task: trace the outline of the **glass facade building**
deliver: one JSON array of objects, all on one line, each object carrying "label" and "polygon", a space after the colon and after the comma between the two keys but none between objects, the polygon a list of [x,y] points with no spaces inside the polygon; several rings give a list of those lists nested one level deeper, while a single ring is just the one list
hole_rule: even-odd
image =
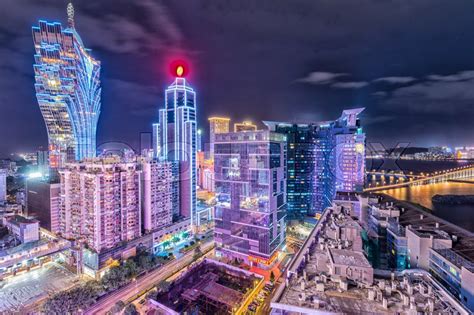
[{"label": "glass facade building", "polygon": [[279,133],[285,134],[287,139],[287,213],[290,219],[303,217],[310,213],[312,208],[314,193],[314,177],[316,149],[316,140],[314,132],[314,126],[306,124],[293,124],[279,123],[275,125],[274,130]]},{"label": "glass facade building", "polygon": [[35,50],[35,62],[34,66],[36,95],[41,112],[45,122],[48,134],[49,163],[51,168],[59,168],[66,162],[96,156],[96,131],[101,107],[100,62],[92,57],[89,50],[85,48],[81,38],[74,27],[74,11],[70,3],[68,7],[69,24],[68,28],[63,29],[60,23],[49,23],[45,21],[39,21],[39,25],[32,28],[33,39]]},{"label": "glass facade building", "polygon": [[307,124],[278,122],[264,122],[270,130],[287,135],[287,175],[288,215],[291,219],[308,215],[317,216],[323,212],[331,203],[337,192],[361,192],[364,185],[365,163],[365,135],[362,131],[358,117],[363,108],[344,110],[340,118],[333,121],[311,123]]},{"label": "glass facade building", "polygon": [[284,135],[265,130],[220,134],[216,134],[214,160],[216,195],[217,203],[215,213],[215,239],[218,252],[226,257],[242,259],[248,263],[256,264],[264,267],[270,265],[275,258],[280,247],[285,243],[286,193],[286,140]]},{"label": "glass facade building", "polygon": [[195,225],[196,208],[197,194],[196,196],[197,176],[197,139],[196,116],[196,94],[192,87],[188,85],[185,78],[177,77],[173,83],[165,90],[165,109],[160,109],[159,116],[159,145],[161,152],[161,159],[168,161],[179,161],[180,177],[180,216],[191,218],[191,225]]}]

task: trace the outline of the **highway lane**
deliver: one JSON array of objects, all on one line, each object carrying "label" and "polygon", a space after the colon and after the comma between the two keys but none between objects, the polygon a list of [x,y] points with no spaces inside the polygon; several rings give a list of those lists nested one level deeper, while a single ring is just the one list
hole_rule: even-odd
[{"label": "highway lane", "polygon": [[[83,314],[98,314],[96,315],[104,314],[119,300],[126,302],[140,293],[149,290],[159,282],[168,278],[193,262],[194,250],[191,250],[180,258],[172,261],[153,271],[139,278],[120,289],[102,298],[85,312]],[[214,242],[210,241],[201,245],[202,252],[206,253],[214,247]]]}]

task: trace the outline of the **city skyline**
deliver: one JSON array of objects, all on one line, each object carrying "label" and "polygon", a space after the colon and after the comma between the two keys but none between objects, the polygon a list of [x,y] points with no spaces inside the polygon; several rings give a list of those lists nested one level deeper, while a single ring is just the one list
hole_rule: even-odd
[{"label": "city skyline", "polygon": [[371,0],[362,1],[260,0],[130,1],[3,0],[8,13],[0,25],[0,135],[0,312],[27,314],[181,314],[276,315],[328,313],[339,314],[392,314],[439,313],[467,315],[474,312],[474,222],[468,215],[474,208],[474,146],[472,142],[474,106],[474,43],[474,20],[467,15],[470,4],[425,0],[407,3]]},{"label": "city skyline", "polygon": [[[264,4],[249,8],[244,4],[233,6],[193,3],[197,16],[207,22],[196,28],[196,19],[180,17],[184,3],[178,3],[168,6],[147,1],[134,5],[110,7],[106,0],[98,4],[76,3],[77,27],[88,46],[99,60],[108,60],[103,66],[103,114],[111,118],[99,120],[98,142],[123,141],[137,148],[139,132],[151,132],[157,106],[164,103],[162,91],[170,79],[166,61],[183,56],[191,65],[190,77],[202,99],[198,125],[207,126],[206,119],[212,115],[227,115],[238,121],[249,119],[255,122],[265,120],[320,121],[334,116],[344,108],[367,107],[364,114],[370,141],[380,141],[388,147],[402,141],[418,145],[470,145],[470,125],[468,119],[473,112],[469,105],[472,94],[459,92],[473,85],[472,46],[468,30],[472,22],[459,14],[455,25],[430,21],[442,21],[444,17],[435,12],[424,10],[428,3],[405,4],[406,8],[392,8],[393,3],[379,4],[371,10],[388,19],[377,31],[377,19],[372,17],[365,23],[335,11],[331,5],[313,5],[302,1],[309,11],[326,13],[322,20],[312,19],[300,9],[274,10]],[[34,98],[31,39],[26,39],[30,25],[36,24],[39,18],[65,23],[64,4],[59,1],[24,2],[21,16],[4,19],[5,27],[1,28],[4,60],[15,60],[1,64],[6,74],[0,85],[3,106],[14,114],[1,120],[2,133],[11,132],[18,134],[22,141],[3,140],[0,149],[2,155],[25,150],[31,151],[46,145],[47,139]],[[248,12],[248,28],[261,29],[260,36],[266,36],[268,44],[265,48],[252,36],[243,31],[242,14]],[[404,35],[402,24],[421,11],[427,15],[425,28],[418,24],[412,25],[411,35]],[[370,40],[365,48],[360,47],[360,35],[345,32],[338,34],[327,26],[339,25],[346,30],[353,26]],[[231,56],[226,50],[229,38],[239,38],[243,44]],[[446,12],[461,13],[467,11],[465,4],[441,4]],[[279,48],[283,39],[294,44],[294,52]],[[6,9],[19,10],[17,2],[7,0]],[[196,32],[206,32],[210,35],[198,42]],[[128,122],[120,131],[112,127],[116,122]],[[273,58],[266,58],[265,49],[277,50]],[[302,25],[314,31],[304,34],[298,32]],[[220,33],[212,29],[213,22],[223,26]],[[268,17],[273,17],[289,23],[271,23]],[[430,45],[417,47],[413,38]],[[100,18],[96,12],[107,12],[107,18]],[[208,41],[215,42],[216,48],[211,51],[207,47],[213,47]],[[278,93],[263,93],[273,87]],[[264,109],[271,105],[273,109],[271,115]],[[457,34],[459,25],[467,32]],[[231,64],[245,64],[238,70]],[[387,31],[395,36],[380,37]],[[228,16],[228,23],[222,20],[221,14]],[[239,55],[245,56],[245,63],[240,63]],[[31,120],[30,128],[20,127]],[[429,36],[432,31],[438,33],[434,39]],[[402,130],[397,127],[402,123],[407,127]],[[453,49],[463,44],[463,49]],[[447,57],[454,52],[456,57]]]}]

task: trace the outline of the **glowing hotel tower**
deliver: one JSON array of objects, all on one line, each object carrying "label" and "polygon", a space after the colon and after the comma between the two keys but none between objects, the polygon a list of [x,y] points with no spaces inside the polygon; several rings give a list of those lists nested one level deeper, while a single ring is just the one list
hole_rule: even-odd
[{"label": "glowing hotel tower", "polygon": [[36,97],[47,128],[49,147],[49,166],[54,169],[62,166],[65,162],[79,160],[88,157],[95,157],[96,151],[96,129],[101,107],[100,98],[101,94],[100,81],[100,62],[90,56],[74,26],[74,8],[70,3],[67,8],[68,18],[68,28],[64,29],[59,22],[50,23],[40,20],[39,25],[32,28],[33,38],[35,48],[34,63]]},{"label": "glowing hotel tower", "polygon": [[197,141],[196,114],[196,95],[193,89],[187,83],[184,77],[186,69],[182,65],[178,65],[175,70],[176,77],[174,81],[165,91],[165,109],[160,109],[159,116],[159,145],[161,152],[161,158],[168,161],[179,161],[180,187],[180,216],[191,218],[191,225],[195,225],[196,205],[196,189],[197,181],[196,177]]}]

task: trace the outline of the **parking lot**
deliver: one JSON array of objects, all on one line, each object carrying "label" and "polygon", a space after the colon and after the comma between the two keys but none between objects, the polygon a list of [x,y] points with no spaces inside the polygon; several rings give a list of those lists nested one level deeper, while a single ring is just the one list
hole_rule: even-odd
[{"label": "parking lot", "polygon": [[47,263],[43,267],[0,281],[0,313],[18,311],[23,307],[35,302],[51,293],[63,290],[78,281],[78,277],[63,267],[56,263]]}]

